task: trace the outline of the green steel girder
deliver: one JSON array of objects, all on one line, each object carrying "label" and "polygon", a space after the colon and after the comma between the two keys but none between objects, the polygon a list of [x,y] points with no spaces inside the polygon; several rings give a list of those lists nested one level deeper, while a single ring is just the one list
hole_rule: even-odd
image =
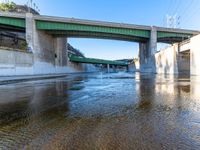
[{"label": "green steel girder", "polygon": [[40,30],[44,30],[61,31],[76,31],[93,32],[104,33],[115,34],[131,36],[139,37],[144,38],[149,38],[150,36],[150,31],[146,30],[132,29],[128,28],[112,27],[103,26],[93,25],[78,24],[72,23],[55,22],[47,21],[43,21],[37,20],[36,23],[36,28]]},{"label": "green steel girder", "polygon": [[169,32],[159,31],[157,32],[157,36],[158,40],[160,38],[188,38],[194,35],[186,33],[181,33]]},{"label": "green steel girder", "polygon": [[24,28],[26,27],[25,21],[26,20],[22,18],[18,18],[4,17],[0,16],[0,24],[5,25],[17,27]]},{"label": "green steel girder", "polygon": [[65,37],[82,38],[89,38],[106,39],[111,39],[127,41],[142,42],[147,42],[148,40],[148,38],[144,38],[132,36],[116,34],[105,33],[93,32],[76,31],[49,31],[48,29],[47,33],[52,35],[56,37]]},{"label": "green steel girder", "polygon": [[73,62],[85,63],[92,64],[105,64],[116,65],[123,66],[127,66],[128,64],[127,62],[117,61],[105,60],[101,59],[87,58],[77,56],[73,55],[69,55],[69,60]]},{"label": "green steel girder", "polygon": [[[119,27],[112,27],[96,25],[89,25],[78,23],[71,23],[59,22],[36,20],[36,25],[37,29],[48,31],[46,32],[55,36],[77,37],[85,37],[100,38],[113,39],[130,41],[143,42],[147,41],[150,37],[150,31],[148,30],[139,29],[135,29]],[[8,17],[0,16],[0,26],[2,29],[6,29],[6,28],[14,30],[25,30],[26,25],[25,22],[25,18],[20,18]],[[179,33],[167,31],[158,31],[157,33],[157,37],[158,41],[171,43],[179,41],[181,41],[190,37],[194,35],[193,34],[185,33]]]}]

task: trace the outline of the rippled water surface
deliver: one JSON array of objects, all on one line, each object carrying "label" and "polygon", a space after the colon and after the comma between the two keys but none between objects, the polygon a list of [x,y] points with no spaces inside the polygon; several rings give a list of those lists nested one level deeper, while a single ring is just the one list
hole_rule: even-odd
[{"label": "rippled water surface", "polygon": [[0,149],[42,149],[51,150],[62,149],[77,150],[81,149],[86,150],[103,149],[101,150],[142,149],[154,150],[165,149],[179,149],[183,150],[196,149],[200,149],[200,77],[193,77],[189,78],[185,76],[180,77],[151,75],[145,74],[130,74],[126,73],[106,74],[89,74],[71,75],[64,78],[60,78],[48,80],[35,81],[4,85],[0,86]]}]

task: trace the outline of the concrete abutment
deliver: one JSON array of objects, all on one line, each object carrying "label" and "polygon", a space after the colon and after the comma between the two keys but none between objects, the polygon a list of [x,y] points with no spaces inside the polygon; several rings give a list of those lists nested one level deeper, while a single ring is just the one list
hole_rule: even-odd
[{"label": "concrete abutment", "polygon": [[161,74],[188,74],[198,76],[200,75],[200,35],[198,35],[191,38],[187,41],[179,44],[174,44],[166,49],[160,51],[155,54],[156,66],[156,73]]}]

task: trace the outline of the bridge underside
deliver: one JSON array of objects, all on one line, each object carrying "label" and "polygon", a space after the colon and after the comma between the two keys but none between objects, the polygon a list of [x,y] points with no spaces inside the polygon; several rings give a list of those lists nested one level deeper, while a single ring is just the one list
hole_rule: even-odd
[{"label": "bridge underside", "polygon": [[[45,30],[46,33],[51,35],[55,37],[79,38],[88,38],[105,39],[109,39],[118,40],[134,42],[145,43],[149,41],[149,38],[140,37],[136,36],[125,35],[121,34],[113,34],[109,33],[95,32],[77,31],[59,31]],[[181,42],[187,39],[192,35],[190,34],[185,34],[183,35],[174,35],[166,37],[158,37],[157,42],[172,44],[174,43]]]},{"label": "bridge underside", "polygon": [[3,31],[10,31],[17,32],[21,32],[25,33],[25,28],[18,27],[14,26],[12,26],[8,25],[10,26],[6,25],[0,24],[0,30]]},{"label": "bridge underside", "polygon": [[[134,36],[119,34],[106,33],[98,32],[79,31],[75,30],[75,31],[55,30],[42,30],[44,31],[48,34],[54,36],[52,37],[57,37],[76,38],[88,38],[105,39],[109,39],[125,41],[135,42],[139,42],[144,43],[148,42],[149,38]],[[191,37],[191,34],[185,34],[181,35],[174,35],[166,37],[158,37],[157,42],[172,44],[174,43],[181,42]],[[25,28],[8,25],[0,24],[0,30],[3,31],[8,31],[25,33]]]},{"label": "bridge underside", "polygon": [[[133,42],[139,42],[144,43],[148,42],[149,38],[134,36],[119,34],[106,33],[98,32],[79,31],[71,31],[55,30],[42,30],[44,31],[48,34],[54,36],[52,37],[57,37],[76,38],[88,38],[105,39],[109,39]],[[158,37],[157,42],[172,44],[174,43],[181,42],[191,37],[191,34],[186,34],[179,36],[175,35],[166,37]],[[8,31],[25,33],[25,28],[8,25],[6,25],[0,24],[0,30],[3,31]]]},{"label": "bridge underside", "polygon": [[49,30],[45,32],[55,37],[67,37],[71,38],[69,37],[76,38],[89,38],[106,39],[110,39],[126,41],[139,42],[147,42],[148,40],[148,38],[144,38],[135,36],[124,35],[120,34],[102,33],[103,32],[93,32],[77,31],[49,31]]},{"label": "bridge underside", "polygon": [[182,42],[183,41],[189,38],[185,36],[186,37],[168,37],[162,38],[158,38],[158,42],[163,43],[171,44],[176,43]]}]

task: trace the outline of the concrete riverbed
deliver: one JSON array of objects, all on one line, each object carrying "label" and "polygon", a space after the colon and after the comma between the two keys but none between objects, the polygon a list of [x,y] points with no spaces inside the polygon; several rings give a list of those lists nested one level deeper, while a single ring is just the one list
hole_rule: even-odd
[{"label": "concrete riverbed", "polygon": [[119,73],[111,74],[100,73],[96,74],[79,74],[51,79],[14,83],[0,86],[0,149],[44,149],[48,150],[63,149],[81,149],[85,150],[102,149],[114,150],[129,149],[150,149],[154,150],[161,149],[179,149],[183,150],[194,149],[199,149],[200,145],[200,77],[175,76],[171,76],[148,74]]}]

